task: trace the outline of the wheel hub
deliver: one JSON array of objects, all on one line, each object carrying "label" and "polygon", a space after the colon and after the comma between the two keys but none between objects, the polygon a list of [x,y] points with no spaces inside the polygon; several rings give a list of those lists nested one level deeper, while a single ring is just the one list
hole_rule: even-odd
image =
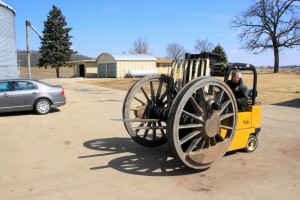
[{"label": "wheel hub", "polygon": [[208,118],[207,119],[205,122],[204,128],[205,132],[208,137],[212,137],[216,136],[219,132],[221,123],[220,120],[219,116],[217,111],[213,111],[212,115]]}]

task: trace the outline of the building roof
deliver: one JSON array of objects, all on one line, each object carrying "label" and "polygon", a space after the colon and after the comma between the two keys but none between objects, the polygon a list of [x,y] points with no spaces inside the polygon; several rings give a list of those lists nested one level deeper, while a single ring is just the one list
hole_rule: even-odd
[{"label": "building roof", "polygon": [[153,56],[148,54],[128,54],[124,53],[118,54],[111,53],[113,54],[107,53],[101,53],[96,60],[100,59],[101,60],[111,60],[122,61],[126,60],[145,61],[154,61],[158,60]]},{"label": "building roof", "polygon": [[157,57],[157,63],[172,63],[172,60],[165,58],[163,58]]},{"label": "building roof", "polygon": [[12,10],[15,15],[16,11],[11,7],[2,1],[0,0],[0,6],[2,6],[11,10],[11,12]]},{"label": "building roof", "polygon": [[77,60],[73,61],[66,62],[68,63],[73,63],[74,64],[86,62],[84,63],[92,63],[96,61],[94,60]]}]

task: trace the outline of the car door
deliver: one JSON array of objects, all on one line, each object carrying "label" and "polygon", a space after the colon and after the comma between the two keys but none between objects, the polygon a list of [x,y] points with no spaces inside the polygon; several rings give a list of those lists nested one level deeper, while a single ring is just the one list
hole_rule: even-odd
[{"label": "car door", "polygon": [[29,110],[33,109],[33,105],[38,94],[37,89],[38,91],[38,87],[34,84],[28,81],[15,81],[12,93],[12,109],[15,110]]},{"label": "car door", "polygon": [[0,84],[0,112],[6,112],[10,110],[11,109],[11,105],[12,101],[11,97],[12,81],[1,81]]}]

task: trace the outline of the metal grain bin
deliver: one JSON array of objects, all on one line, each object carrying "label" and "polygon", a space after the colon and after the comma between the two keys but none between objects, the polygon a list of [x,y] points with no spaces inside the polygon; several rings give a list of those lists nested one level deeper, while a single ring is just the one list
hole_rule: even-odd
[{"label": "metal grain bin", "polygon": [[9,6],[2,1],[0,0],[0,79],[7,78],[14,78],[19,77],[19,73],[17,61],[16,37],[15,30],[15,11]]}]

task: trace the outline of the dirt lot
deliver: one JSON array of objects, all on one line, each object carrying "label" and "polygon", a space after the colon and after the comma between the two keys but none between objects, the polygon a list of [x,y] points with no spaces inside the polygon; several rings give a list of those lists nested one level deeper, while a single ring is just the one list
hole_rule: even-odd
[{"label": "dirt lot", "polygon": [[[121,80],[103,79],[104,80],[76,78],[45,79],[46,82],[63,85],[67,99],[67,104],[44,116],[36,115],[31,112],[0,114],[0,199],[6,200],[83,199],[170,199],[174,200],[191,199],[251,199],[262,200],[285,199],[292,200],[300,198],[300,135],[300,118],[299,103],[292,106],[285,101],[299,102],[299,75],[291,74],[264,74],[260,76],[259,85],[263,86],[259,91],[259,95],[266,95],[266,102],[277,103],[279,105],[272,105],[262,104],[262,130],[259,136],[259,148],[254,152],[249,154],[241,152],[236,152],[229,154],[222,158],[206,171],[196,171],[187,169],[179,165],[173,158],[167,144],[157,148],[144,148],[131,140],[122,123],[110,120],[121,118],[122,103],[126,93],[126,89],[136,80],[126,79],[127,83],[119,84]],[[294,91],[293,95],[285,99],[284,93],[276,94],[285,90]],[[113,84],[124,87],[123,90],[110,89]],[[281,87],[272,92],[267,90],[275,84]],[[267,92],[272,96],[268,97]]]}]

